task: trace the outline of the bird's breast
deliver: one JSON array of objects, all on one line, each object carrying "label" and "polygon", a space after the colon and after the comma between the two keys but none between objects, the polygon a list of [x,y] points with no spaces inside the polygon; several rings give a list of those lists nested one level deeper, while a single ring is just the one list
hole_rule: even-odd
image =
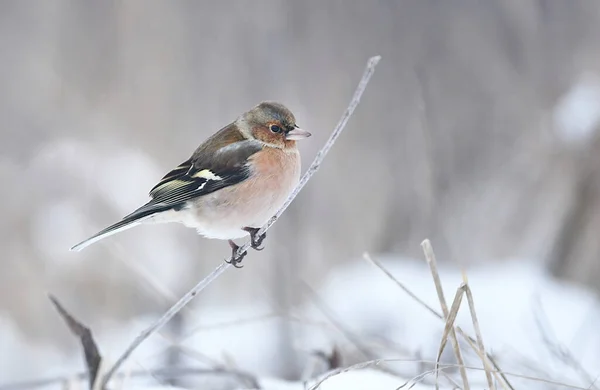
[{"label": "bird's breast", "polygon": [[197,199],[190,205],[194,220],[193,224],[200,234],[213,238],[231,239],[245,236],[247,233],[240,229],[244,227],[259,227],[265,224],[283,204],[298,183],[300,177],[301,165],[300,156],[297,150],[289,151],[268,148],[250,157],[251,176],[241,183],[225,188]]}]

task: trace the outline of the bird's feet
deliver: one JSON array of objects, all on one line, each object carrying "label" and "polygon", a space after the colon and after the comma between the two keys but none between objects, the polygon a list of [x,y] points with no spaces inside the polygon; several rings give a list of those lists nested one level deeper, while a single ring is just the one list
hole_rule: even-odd
[{"label": "bird's feet", "polygon": [[239,247],[234,241],[230,240],[229,239],[229,244],[232,250],[231,259],[229,260],[225,260],[225,262],[230,264],[234,266],[236,268],[241,268],[244,266],[240,265],[240,264],[243,259],[247,254],[247,251],[245,251],[241,254],[238,254],[238,251]]},{"label": "bird's feet", "polygon": [[259,236],[258,235],[260,228],[244,227],[243,230],[244,230],[250,234],[251,242],[251,247],[256,250],[260,251],[265,249],[260,247],[262,243],[266,237],[266,232]]}]

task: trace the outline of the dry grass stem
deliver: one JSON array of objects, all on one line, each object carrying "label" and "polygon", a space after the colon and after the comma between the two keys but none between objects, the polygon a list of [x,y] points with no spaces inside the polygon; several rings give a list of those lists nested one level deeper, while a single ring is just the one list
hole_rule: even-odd
[{"label": "dry grass stem", "polygon": [[[272,218],[260,230],[257,234],[263,234],[272,226],[287,208],[305,185],[319,168],[328,152],[344,129],[349,119],[360,102],[361,97],[381,57],[375,56],[369,59],[367,63],[366,68],[351,100],[349,105],[336,126],[327,142],[317,154],[311,165],[302,177],[299,183],[284,204]],[[163,326],[176,314],[183,308],[197,295],[231,266],[229,263],[222,263],[207,276],[203,279],[170,308],[165,314],[140,333],[117,360],[104,376],[100,382],[104,388],[111,378],[141,343]],[[239,256],[251,247],[249,241],[238,248],[237,256]]]},{"label": "dry grass stem", "polygon": [[[443,352],[447,343],[450,334],[454,329],[454,325],[462,299],[464,286],[462,284],[457,290],[451,308],[446,317],[446,321],[440,344],[436,358],[436,369],[439,367],[439,363]],[[438,387],[437,383],[438,375],[438,371],[436,370],[436,388]]]},{"label": "dry grass stem", "polygon": [[[353,370],[363,369],[374,366],[378,366],[384,363],[414,363],[435,364],[435,362],[430,360],[398,359],[400,358],[386,358],[384,359],[378,359],[362,362],[348,367],[332,370],[322,375],[308,390],[315,390],[324,382],[334,376]],[[566,389],[577,390],[589,390],[588,388],[547,379],[529,376],[510,372],[500,371],[493,369],[491,372],[503,377],[509,376],[516,378],[545,384],[555,386],[560,386]],[[430,370],[420,374],[407,382],[399,388],[405,388],[410,383],[412,387],[418,382],[423,380],[427,375],[432,375],[434,370]],[[442,370],[461,368],[456,364],[440,364],[438,370]],[[484,368],[472,366],[463,366],[466,370],[481,371],[485,371]]]},{"label": "dry grass stem", "polygon": [[467,301],[469,308],[473,326],[476,334],[477,342],[479,351],[482,352],[480,356],[485,370],[486,377],[490,390],[495,390],[494,383],[492,379],[491,368],[488,361],[485,351],[483,340],[475,308],[474,300],[472,292],[468,283],[467,277],[463,273],[463,285],[465,286],[464,290],[467,297]]},{"label": "dry grass stem", "polygon": [[[256,378],[241,371],[199,368],[191,367],[184,367],[182,368],[164,368],[148,370],[137,370],[126,373],[119,373],[115,375],[115,379],[122,379],[126,377],[139,377],[148,375],[149,373],[154,376],[177,375],[181,376],[202,375],[221,375],[238,377],[245,380],[249,383]],[[327,379],[338,374],[355,369],[360,369],[385,363],[435,364],[435,361],[418,359],[404,358],[387,358],[385,359],[378,359],[364,362],[345,368],[338,368],[324,373],[310,389],[314,390]],[[36,388],[60,384],[66,385],[78,383],[88,377],[88,373],[78,373],[69,378],[63,377],[59,377],[49,378],[0,386],[0,390],[30,390]],[[590,390],[590,388],[538,377],[531,376],[509,372],[493,370],[492,374],[506,376],[554,386],[559,386],[566,389],[577,390]],[[461,368],[456,364],[440,364],[440,369]],[[484,371],[482,367],[464,366],[465,370]]]},{"label": "dry grass stem", "polygon": [[535,300],[536,301],[534,317],[539,333],[543,343],[551,354],[564,364],[570,367],[580,375],[583,381],[590,383],[590,388],[598,389],[595,385],[597,378],[593,380],[589,373],[585,369],[566,346],[560,344],[556,341],[556,336],[549,334],[553,331],[544,325],[549,323],[543,305],[539,296],[537,296]]},{"label": "dry grass stem", "polygon": [[[410,297],[432,314],[439,319],[446,322],[444,316],[438,312],[421,299],[390,273],[378,260],[374,259],[366,252],[363,257],[369,262],[381,271],[393,282]],[[514,390],[514,389],[493,357],[486,352],[487,357],[492,364],[494,368],[493,372],[500,376],[502,385],[509,389]],[[457,334],[461,336],[479,356],[481,352],[476,345],[476,340],[465,332],[458,326],[454,327]]]},{"label": "dry grass stem", "polygon": [[[421,244],[425,257],[430,269],[433,278],[441,308],[446,321],[448,321],[448,308],[446,302],[437,267],[437,263],[434,251],[429,240],[425,239]],[[450,335],[456,359],[459,366],[464,366],[464,362],[456,333],[453,326],[450,331]],[[470,388],[467,374],[465,369],[461,367],[460,372],[464,390],[469,390]]]},{"label": "dry grass stem", "polygon": [[391,280],[410,297],[422,306],[432,314],[442,320],[444,320],[443,316],[439,314],[439,313],[411,291],[399,281],[377,260],[372,258],[369,253],[364,253],[363,258],[378,268]]},{"label": "dry grass stem", "polygon": [[600,378],[600,375],[598,375],[591,383],[587,388],[587,390],[596,389],[597,387],[595,385]]},{"label": "dry grass stem", "polygon": [[[444,371],[441,371],[441,373],[448,381],[448,382],[452,384],[454,390],[455,389],[463,389],[463,387],[450,375]],[[459,367],[459,370],[464,369],[466,372],[466,367],[462,366],[464,367]]]}]

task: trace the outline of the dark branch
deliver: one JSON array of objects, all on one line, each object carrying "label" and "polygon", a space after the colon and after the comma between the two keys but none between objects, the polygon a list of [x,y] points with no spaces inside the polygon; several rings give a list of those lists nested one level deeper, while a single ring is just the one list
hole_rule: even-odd
[{"label": "dark branch", "polygon": [[102,359],[90,329],[85,326],[68,313],[66,310],[54,296],[49,295],[49,298],[64,321],[65,321],[71,332],[79,338],[83,349],[89,381],[89,388],[93,390]]}]

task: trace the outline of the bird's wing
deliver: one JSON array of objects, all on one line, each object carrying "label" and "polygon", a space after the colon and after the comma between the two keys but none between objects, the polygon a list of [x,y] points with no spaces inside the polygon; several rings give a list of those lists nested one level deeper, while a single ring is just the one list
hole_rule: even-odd
[{"label": "bird's wing", "polygon": [[250,157],[262,149],[262,145],[257,141],[245,139],[232,123],[225,127],[211,137],[198,148],[190,158],[165,175],[151,190],[149,194],[152,199],[144,205],[125,217],[120,221],[104,229],[93,236],[72,247],[71,250],[81,250],[105,237],[130,228],[159,212],[173,209],[180,210],[188,200],[209,194],[218,190],[241,182],[247,179],[252,173],[248,163]]},{"label": "bird's wing", "polygon": [[154,207],[159,206],[169,208],[177,208],[190,199],[206,195],[218,190],[241,182],[247,179],[251,173],[248,164],[248,158],[263,148],[257,141],[245,140],[230,144],[215,151],[208,156],[203,155],[200,149],[190,158],[168,173],[153,187],[149,194],[153,198],[146,206]]}]

